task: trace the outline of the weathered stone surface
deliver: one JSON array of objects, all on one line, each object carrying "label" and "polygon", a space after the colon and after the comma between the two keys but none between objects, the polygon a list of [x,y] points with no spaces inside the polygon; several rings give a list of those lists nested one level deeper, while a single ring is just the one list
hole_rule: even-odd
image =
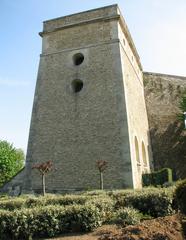
[{"label": "weathered stone surface", "polygon": [[155,169],[159,169],[165,167],[169,167],[173,169],[176,178],[186,178],[186,163],[185,159],[186,153],[186,143],[184,135],[183,127],[178,120],[178,114],[180,113],[179,104],[182,95],[186,89],[186,77],[173,76],[169,75],[152,73],[144,73],[144,77],[145,95],[147,110],[149,122],[154,164]]},{"label": "weathered stone surface", "polygon": [[26,179],[25,172],[25,168],[23,168],[13,179],[5,184],[4,185],[0,190],[0,192],[5,192],[13,196],[14,195],[18,195],[22,192],[22,188],[23,184]]}]

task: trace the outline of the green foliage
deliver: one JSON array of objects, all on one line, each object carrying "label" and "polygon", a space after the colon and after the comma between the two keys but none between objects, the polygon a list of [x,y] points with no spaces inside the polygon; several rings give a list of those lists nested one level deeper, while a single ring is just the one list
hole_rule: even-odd
[{"label": "green foliage", "polygon": [[77,205],[73,205],[68,207],[56,206],[50,206],[38,208],[26,209],[17,210],[12,212],[8,211],[0,210],[0,233],[1,239],[28,239],[34,237],[52,237],[59,234],[70,232],[75,232],[79,231],[81,232],[90,231],[102,224],[100,210],[93,205],[83,205],[85,206]]},{"label": "green foliage", "polygon": [[158,186],[162,185],[166,183],[172,184],[172,170],[169,168],[165,168],[161,169],[161,170],[150,173],[146,173],[142,175],[142,178],[143,186]]},{"label": "green foliage", "polygon": [[8,199],[8,195],[4,194],[1,194],[0,192],[0,200],[3,200]]},{"label": "green foliage", "polygon": [[6,182],[8,181],[14,176],[23,168],[24,164],[24,160],[25,158],[24,153],[21,149],[17,149],[13,147],[14,146],[6,141],[0,141],[0,186],[1,186]]},{"label": "green foliage", "polygon": [[132,207],[136,209],[137,209],[144,214],[149,215],[153,217],[157,217],[169,215],[173,213],[173,192],[172,188],[170,189],[161,189],[152,188],[141,191],[134,191],[130,193],[122,195],[120,194],[119,196],[115,196],[116,202],[116,208],[119,209],[125,207]]},{"label": "green foliage", "polygon": [[10,211],[22,208],[24,206],[25,200],[21,198],[14,198],[12,199],[8,199],[0,200],[0,209],[6,210],[10,210]]},{"label": "green foliage", "polygon": [[83,195],[88,196],[94,196],[107,195],[107,191],[103,190],[93,190],[91,191],[87,191],[83,193]]},{"label": "green foliage", "polygon": [[178,207],[184,215],[185,213],[186,215],[186,179],[185,179],[181,181],[180,181],[177,186],[175,190],[174,197],[176,204],[177,202]]},{"label": "green foliage", "polygon": [[96,206],[99,209],[101,213],[102,220],[105,222],[109,221],[112,212],[114,208],[114,200],[109,197],[105,195],[103,196],[89,196],[77,195],[73,195],[59,196],[61,195],[53,196],[47,196],[43,197],[31,197],[27,198],[23,197],[0,200],[0,209],[7,210],[11,211],[26,208],[42,207],[50,205],[54,206],[56,205],[65,206],[77,204],[80,205],[88,204]]},{"label": "green foliage", "polygon": [[183,124],[184,120],[184,114],[182,113],[186,112],[186,91],[185,91],[182,96],[180,102],[179,107],[181,112],[178,116],[178,118]]},{"label": "green foliage", "polygon": [[127,189],[123,190],[116,190],[108,192],[108,195],[113,198],[117,200],[119,197],[124,197],[130,194],[133,194],[138,192],[142,190]]},{"label": "green foliage", "polygon": [[135,225],[140,223],[141,216],[138,210],[135,209],[131,207],[126,207],[124,208],[118,209],[115,213],[114,211],[113,217],[111,222],[114,223],[118,224],[122,224],[123,226],[130,225]]},{"label": "green foliage", "polygon": [[77,204],[83,205],[90,197],[81,195],[66,195],[62,196],[58,195],[60,196],[56,196],[50,197],[50,196],[46,198],[46,205],[51,205],[49,204],[55,205],[53,204],[57,205],[55,204],[66,206],[66,205]]},{"label": "green foliage", "polygon": [[36,197],[32,196],[23,196],[15,198],[11,198],[3,197],[0,201],[0,239],[26,239],[40,237],[50,237],[69,232],[86,231],[90,231],[104,223],[112,222],[126,225],[139,223],[140,219],[145,219],[151,216],[153,217],[164,216],[173,213],[172,204],[174,188],[169,188],[162,189],[154,188],[145,188],[142,190],[134,190],[102,191],[90,192],[79,195],[49,195]]},{"label": "green foliage", "polygon": [[65,206],[74,204],[78,204],[82,205],[91,198],[90,196],[74,195],[51,195],[47,196],[47,194],[44,198],[43,196],[37,197],[31,197],[25,198],[27,197],[22,197],[16,198],[6,199],[2,201],[0,200],[0,209],[9,210],[14,210],[24,208],[31,208],[39,206],[58,205]]},{"label": "green foliage", "polygon": [[114,200],[107,196],[104,196],[100,195],[102,196],[97,196],[90,199],[86,202],[87,205],[91,204],[95,206],[99,209],[101,213],[101,217],[103,222],[107,222],[111,219],[115,204]]}]

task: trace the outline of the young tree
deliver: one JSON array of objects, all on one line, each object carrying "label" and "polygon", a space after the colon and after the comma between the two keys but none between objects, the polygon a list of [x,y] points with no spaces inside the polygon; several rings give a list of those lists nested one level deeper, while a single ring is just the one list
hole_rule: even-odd
[{"label": "young tree", "polygon": [[107,162],[103,160],[99,160],[97,161],[96,162],[96,167],[98,168],[100,175],[100,189],[103,190],[103,173],[107,167]]},{"label": "young tree", "polygon": [[53,165],[51,161],[48,161],[43,163],[37,164],[36,164],[31,168],[33,169],[37,169],[41,175],[42,177],[42,189],[43,195],[44,197],[46,192],[45,189],[46,189],[45,178],[48,172],[49,172],[53,169]]},{"label": "young tree", "polygon": [[13,145],[5,141],[0,140],[0,186],[1,186],[8,181],[14,176],[22,169],[24,165],[25,157],[23,150],[14,148]]}]

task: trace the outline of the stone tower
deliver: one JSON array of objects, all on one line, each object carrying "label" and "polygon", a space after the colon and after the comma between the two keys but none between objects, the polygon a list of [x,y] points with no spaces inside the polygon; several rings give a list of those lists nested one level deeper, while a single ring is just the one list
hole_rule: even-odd
[{"label": "stone tower", "polygon": [[142,69],[139,57],[126,24],[117,5],[110,6],[45,21],[43,31],[39,34],[42,38],[42,51],[34,100],[25,171],[22,174],[24,179],[23,190],[30,190],[39,191],[41,187],[40,175],[32,169],[33,164],[51,160],[56,169],[47,176],[46,185],[49,192],[56,191],[90,189],[99,188],[99,173],[95,166],[97,160],[105,160],[109,163],[104,175],[104,185],[106,189],[137,188],[141,186],[141,173],[151,170],[149,164],[151,160],[148,124],[144,95]]}]

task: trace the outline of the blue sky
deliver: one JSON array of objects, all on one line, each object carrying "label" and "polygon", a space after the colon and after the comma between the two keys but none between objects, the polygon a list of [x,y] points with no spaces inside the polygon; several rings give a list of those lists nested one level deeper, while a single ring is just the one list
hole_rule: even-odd
[{"label": "blue sky", "polygon": [[0,0],[0,20],[1,24],[0,31],[0,139],[7,140],[12,143],[18,148],[23,148],[26,152],[30,122],[33,99],[39,60],[39,55],[41,52],[41,39],[38,34],[42,29],[42,21],[54,18],[111,4],[118,3],[130,30],[140,56],[143,67],[145,71],[159,72],[186,76],[186,0],[119,0],[121,1],[101,0],[88,1],[86,0],[70,0],[66,1],[60,0]]}]

